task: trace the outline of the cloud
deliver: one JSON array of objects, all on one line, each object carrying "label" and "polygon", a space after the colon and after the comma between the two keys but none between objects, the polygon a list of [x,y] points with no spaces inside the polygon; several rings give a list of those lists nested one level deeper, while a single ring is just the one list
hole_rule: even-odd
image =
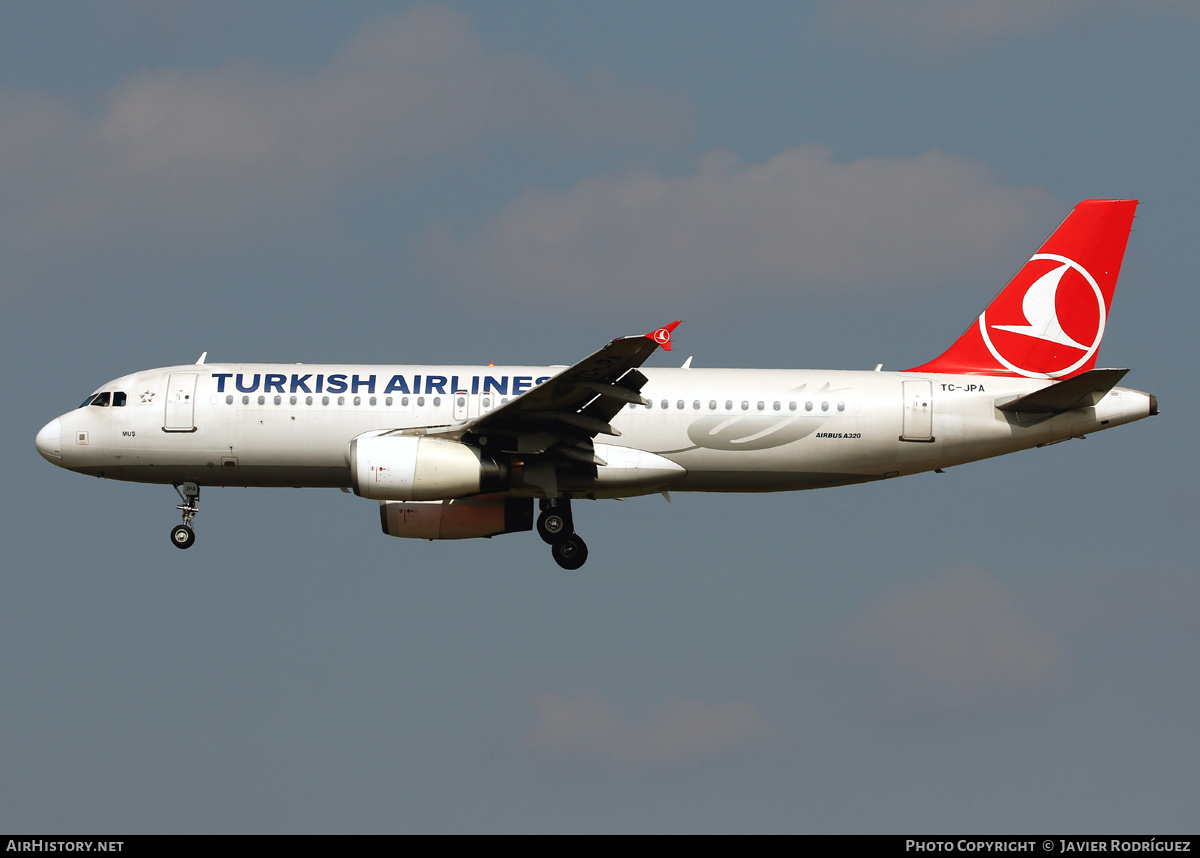
[{"label": "cloud", "polygon": [[980,571],[965,571],[910,589],[874,606],[846,625],[839,634],[842,647],[864,669],[868,679],[863,689],[867,705],[884,719],[918,719],[977,713],[1026,702],[1044,690],[1056,676],[1063,659],[1059,644],[1031,618],[1030,611],[1002,589],[993,578]]},{"label": "cloud", "polygon": [[418,6],[396,17],[365,27],[327,67],[311,77],[288,77],[252,67],[230,66],[210,72],[143,74],[120,86],[99,126],[99,136],[119,151],[127,170],[154,174],[176,166],[234,173],[252,168],[281,169],[330,177],[347,172],[408,170],[416,161],[499,134],[550,134],[581,142],[595,135],[609,141],[673,135],[687,122],[685,113],[667,97],[623,87],[615,78],[598,72],[580,85],[534,57],[519,55],[488,56],[466,17],[443,7]]},{"label": "cloud", "polygon": [[534,697],[535,722],[527,743],[538,763],[563,777],[590,777],[616,775],[631,775],[641,777],[677,777],[701,774],[765,752],[780,745],[780,734],[752,704],[743,702],[713,704],[684,700],[674,701],[650,713],[643,722],[637,724],[612,705],[594,694],[569,695],[546,693]]},{"label": "cloud", "polygon": [[589,179],[562,191],[528,190],[473,235],[461,238],[443,226],[428,233],[421,244],[424,261],[444,282],[505,301],[515,297],[574,304],[582,294],[609,301],[637,298],[646,292],[681,293],[688,299],[719,298],[753,288],[759,291],[886,290],[900,278],[916,281],[965,276],[1027,232],[1030,221],[1054,207],[1047,194],[1035,188],[1006,186],[982,163],[932,151],[910,158],[868,158],[841,163],[823,146],[807,145],[787,150],[762,164],[746,163],[722,150],[703,155],[690,175],[676,176],[638,170]]},{"label": "cloud", "polygon": [[580,151],[596,146],[659,145],[676,142],[691,123],[688,108],[679,97],[629,85],[600,70],[576,81],[534,56],[488,53],[466,17],[443,7],[419,5],[397,16],[366,25],[326,66],[308,75],[237,62],[202,71],[143,71],[118,84],[93,110],[79,109],[38,93],[0,91],[0,191],[0,227],[12,252],[1,275],[11,282],[13,261],[133,247],[142,255],[192,253],[245,243],[257,244],[301,225],[325,225],[339,193],[406,174],[430,159],[503,139],[553,142],[559,150]]}]

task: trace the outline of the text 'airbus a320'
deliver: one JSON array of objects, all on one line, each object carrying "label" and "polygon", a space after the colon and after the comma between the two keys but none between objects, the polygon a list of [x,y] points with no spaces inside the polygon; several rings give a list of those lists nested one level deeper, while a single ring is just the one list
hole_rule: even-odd
[{"label": "text 'airbus a320'", "polygon": [[941,357],[903,372],[766,369],[639,368],[657,348],[670,349],[675,322],[644,336],[619,338],[568,368],[387,365],[212,364],[199,363],[136,372],[106,383],[75,409],[49,422],[35,438],[40,454],[59,467],[97,477],[175,485],[184,521],[170,532],[178,548],[192,546],[200,486],[340,487],[378,502],[383,532],[400,537],[455,540],[536,529],[562,568],[578,569],[587,558],[587,546],[575,532],[571,500],[627,497],[668,491],[759,492],[821,488],[877,480],[934,470],[1081,436],[1159,413],[1154,395],[1116,386],[1128,370],[1094,368],[1137,203],[1132,200],[1091,200],[1080,203],[960,338]]}]

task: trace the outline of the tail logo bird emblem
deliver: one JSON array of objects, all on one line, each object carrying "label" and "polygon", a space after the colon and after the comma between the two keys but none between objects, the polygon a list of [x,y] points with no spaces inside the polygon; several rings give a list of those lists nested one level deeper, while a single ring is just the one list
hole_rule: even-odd
[{"label": "tail logo bird emblem", "polygon": [[1064,256],[1040,253],[1031,258],[1021,273],[1033,279],[1022,295],[1018,306],[1015,300],[993,302],[979,318],[979,329],[985,344],[994,358],[1011,371],[1026,377],[1055,378],[1071,374],[1094,355],[1102,340],[1106,319],[1105,300],[1096,279],[1080,264]]}]

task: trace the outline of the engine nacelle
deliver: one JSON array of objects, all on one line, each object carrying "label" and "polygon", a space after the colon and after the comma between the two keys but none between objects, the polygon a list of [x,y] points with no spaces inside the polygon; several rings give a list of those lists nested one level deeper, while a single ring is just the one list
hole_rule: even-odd
[{"label": "engine nacelle", "polygon": [[382,529],[386,534],[397,537],[431,539],[459,539],[485,537],[511,532],[530,531],[533,526],[533,500],[526,498],[466,498],[440,501],[381,501],[380,506]]},{"label": "engine nacelle", "polygon": [[350,444],[350,466],[353,491],[360,496],[378,500],[441,500],[504,489],[504,469],[478,449],[455,441],[426,436],[390,435],[359,436]]}]

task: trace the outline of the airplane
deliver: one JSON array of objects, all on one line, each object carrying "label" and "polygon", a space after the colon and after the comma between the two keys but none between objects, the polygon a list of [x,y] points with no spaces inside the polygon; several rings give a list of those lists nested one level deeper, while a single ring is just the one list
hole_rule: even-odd
[{"label": "airplane", "polygon": [[61,468],[98,477],[175,486],[183,519],[169,537],[181,550],[192,546],[201,486],[333,487],[378,502],[382,530],[390,536],[429,539],[477,538],[536,529],[562,569],[579,569],[588,557],[588,547],[575,531],[572,501],[677,492],[777,492],[854,484],[931,471],[1074,438],[1158,414],[1156,396],[1117,385],[1129,370],[1094,368],[1138,201],[1088,200],[1080,203],[952,346],[930,362],[899,372],[785,369],[714,369],[642,367],[655,350],[670,350],[677,321],[644,335],[618,338],[570,367],[264,364],[206,363],[206,352],[196,363],[146,370],[111,380],[36,435],[39,454]]}]

